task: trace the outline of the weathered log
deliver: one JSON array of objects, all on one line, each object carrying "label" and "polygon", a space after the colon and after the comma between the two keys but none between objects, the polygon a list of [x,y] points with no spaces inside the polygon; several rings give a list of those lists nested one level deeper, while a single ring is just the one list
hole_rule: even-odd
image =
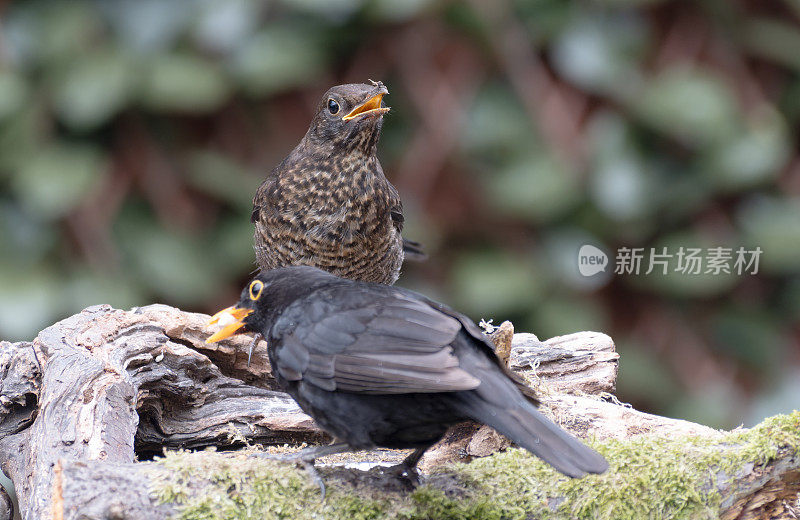
[{"label": "weathered log", "polygon": [[[800,489],[800,412],[766,421],[752,430],[729,433],[712,442],[697,436],[673,439],[654,434],[629,440],[595,444],[608,457],[612,468],[604,475],[572,480],[560,476],[523,450],[513,449],[472,463],[451,465],[432,473],[416,491],[378,467],[366,472],[340,467],[323,467],[321,471],[330,489],[325,504],[319,500],[319,491],[300,468],[272,461],[248,458],[247,453],[171,453],[165,460],[135,464],[62,462],[55,491],[64,519],[81,518],[89,520],[110,518],[141,519],[165,519],[180,512],[189,517],[216,519],[247,517],[337,518],[395,518],[401,514],[407,519],[513,517],[569,519],[579,517],[608,518],[717,518],[746,520],[792,518],[789,513],[799,511],[793,503]],[[127,495],[133,488],[141,490],[138,495]]]},{"label": "weathered log", "polygon": [[3,487],[0,487],[0,520],[13,520],[14,514],[14,508],[13,503],[11,498]]},{"label": "weathered log", "polygon": [[555,337],[542,342],[533,334],[525,333],[514,335],[509,365],[511,369],[543,382],[548,389],[553,392],[571,394],[587,394],[614,393],[615,389],[619,358],[612,339],[605,334],[594,332],[582,332],[575,334]]},{"label": "weathered log", "polygon": [[[156,304],[126,312],[103,306],[94,307],[43,330],[34,342],[0,343],[0,467],[15,483],[23,518],[136,518],[137,506],[148,513],[140,518],[161,518],[175,511],[179,501],[212,493],[220,465],[235,473],[242,468],[279,474],[307,490],[305,477],[289,467],[278,471],[268,463],[209,453],[190,454],[191,468],[206,468],[186,482],[187,469],[178,467],[175,454],[166,463],[134,462],[155,455],[165,448],[237,447],[250,442],[274,445],[324,441],[324,436],[286,394],[276,392],[267,361],[264,341],[257,344],[252,365],[246,366],[247,337],[236,337],[218,344],[205,344],[207,317]],[[635,443],[653,436],[722,443],[729,435],[695,424],[644,414],[618,403],[612,395],[618,359],[609,337],[594,333],[582,333],[540,342],[531,335],[512,335],[509,366],[520,371],[542,396],[544,412],[577,435],[611,443]],[[761,453],[744,452],[753,459],[735,458],[741,467],[734,478],[715,479],[728,483],[729,510],[749,511],[784,500],[795,490],[797,465],[789,446],[773,443],[770,448],[781,457],[762,462]],[[504,440],[489,429],[464,424],[422,461],[429,471],[446,462],[486,455],[506,445]],[[389,504],[410,506],[407,485],[390,476],[337,468],[326,470],[352,500],[367,500],[353,493],[353,482],[369,496],[386,496]],[[466,505],[480,500],[480,489],[466,482],[483,461],[429,477],[428,492],[462,497]],[[375,452],[338,458],[337,462],[398,460],[399,453]],[[737,490],[739,481],[760,485],[760,495]],[[557,493],[542,488],[535,496],[562,503]],[[231,490],[243,504],[249,500],[237,486],[248,486],[246,477]],[[170,498],[160,483],[174,490],[179,480],[189,486]],[[156,508],[151,491],[170,502]],[[486,481],[496,478],[496,470],[477,477]],[[547,482],[560,481],[544,469]],[[711,484],[697,496],[710,496]]]},{"label": "weathered log", "polygon": [[253,386],[226,376],[206,356],[186,346],[186,342],[166,336],[166,326],[154,320],[144,311],[123,312],[99,305],[43,330],[33,343],[0,344],[0,358],[3,362],[0,402],[0,458],[3,470],[14,482],[24,519],[49,517],[53,470],[58,460],[134,462],[135,457],[149,457],[167,447],[195,447],[242,444],[247,439],[267,443],[290,443],[324,440],[324,436],[286,394]]}]

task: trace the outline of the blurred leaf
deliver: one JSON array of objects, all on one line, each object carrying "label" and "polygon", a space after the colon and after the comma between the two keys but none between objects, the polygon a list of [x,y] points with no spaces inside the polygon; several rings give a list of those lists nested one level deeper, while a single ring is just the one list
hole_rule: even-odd
[{"label": "blurred leaf", "polygon": [[644,401],[651,405],[666,407],[674,400],[676,396],[682,393],[677,381],[664,367],[664,362],[660,359],[643,344],[621,344],[617,342],[616,347],[620,355],[617,388],[617,393],[622,401],[636,400],[640,402]]},{"label": "blurred leaf", "polygon": [[800,47],[800,32],[795,24],[773,19],[754,19],[745,20],[745,27],[743,32],[745,45],[752,53],[793,69],[800,72],[800,55],[797,51]]},{"label": "blurred leaf", "polygon": [[92,47],[102,33],[102,21],[89,2],[81,0],[45,1],[17,2],[12,6],[12,10],[8,17],[9,21],[13,55],[23,63],[43,61],[53,65],[77,56]]},{"label": "blurred leaf", "polygon": [[[588,135],[594,167],[589,174],[589,193],[593,202],[605,216],[619,223],[636,226],[642,231],[653,228],[656,223],[655,215],[661,215],[660,221],[680,220],[690,216],[702,208],[713,194],[707,183],[698,182],[697,170],[671,156],[658,153],[641,145],[642,138],[631,123],[616,112],[600,111],[589,123]],[[636,237],[622,237],[629,243],[637,243]]]},{"label": "blurred leaf", "polygon": [[200,151],[191,154],[189,160],[189,181],[196,187],[212,195],[224,200],[246,212],[248,216],[252,208],[252,199],[258,187],[263,180],[236,163],[230,158],[218,153],[209,151]]},{"label": "blurred leaf", "polygon": [[117,0],[109,1],[99,0],[96,4],[105,15],[115,35],[128,50],[146,53],[160,52],[171,47],[196,15],[195,10],[196,0]]},{"label": "blurred leaf", "polygon": [[739,212],[738,220],[745,234],[745,241],[750,250],[759,246],[763,251],[761,256],[759,269],[765,272],[775,274],[800,272],[800,199],[794,198],[752,197],[743,204]]},{"label": "blurred leaf", "polygon": [[618,8],[633,8],[646,7],[657,4],[664,3],[666,0],[595,0],[600,5]]},{"label": "blurred leaf", "polygon": [[466,111],[467,122],[463,126],[461,138],[461,147],[468,153],[484,153],[501,157],[523,150],[529,150],[531,146],[536,144],[536,138],[531,123],[517,97],[509,88],[494,83],[481,91],[475,99],[473,106]]},{"label": "blurred leaf", "polygon": [[228,0],[221,2],[214,0],[201,0],[199,14],[193,31],[196,39],[205,48],[221,52],[228,52],[234,50],[239,43],[249,37],[259,21],[259,12],[263,6],[255,0]]},{"label": "blurred leaf", "polygon": [[298,10],[313,13],[324,16],[334,22],[343,22],[353,16],[359,10],[366,0],[282,0],[286,5]]},{"label": "blurred leaf", "polygon": [[751,427],[762,421],[764,417],[770,417],[782,413],[787,414],[800,408],[800,371],[795,366],[794,370],[789,366],[783,366],[777,375],[772,373],[767,382],[769,387],[766,393],[756,396],[756,400],[748,414],[748,418],[744,423],[744,427]]},{"label": "blurred leaf", "polygon": [[519,158],[507,166],[500,169],[490,177],[481,177],[494,209],[501,213],[525,218],[535,222],[546,222],[562,215],[579,201],[574,174],[563,165],[559,164],[552,158],[536,154],[531,154]]},{"label": "blurred leaf", "polygon": [[608,324],[602,308],[596,303],[581,297],[566,297],[562,295],[553,295],[542,300],[533,312],[534,331],[540,339],[544,339],[581,331],[606,331]]},{"label": "blurred leaf", "polygon": [[143,100],[148,106],[158,110],[176,111],[194,113],[204,113],[218,108],[227,100],[229,89],[225,77],[216,65],[191,54],[169,54],[155,56],[148,64],[144,80]]},{"label": "blurred leaf", "polygon": [[56,244],[56,229],[50,225],[22,211],[17,204],[6,201],[0,201],[0,244],[4,244],[0,251],[0,270],[26,268],[43,260]]},{"label": "blurred leaf", "polygon": [[13,177],[12,184],[15,192],[26,209],[33,214],[46,218],[57,218],[68,212],[81,202],[95,184],[103,171],[104,161],[99,152],[92,148],[80,145],[53,145],[40,151],[37,155],[31,157]]},{"label": "blurred leaf", "polygon": [[38,152],[40,144],[40,124],[44,111],[38,103],[31,103],[0,124],[0,176],[4,176],[14,170]]},{"label": "blurred leaf", "polygon": [[250,95],[263,95],[294,86],[303,84],[318,76],[323,62],[323,53],[319,47],[321,43],[318,36],[300,27],[288,28],[273,25],[259,32],[238,50],[233,61],[233,74]]},{"label": "blurred leaf", "polygon": [[120,51],[104,49],[81,57],[56,81],[54,97],[54,108],[64,123],[77,130],[91,130],[104,123],[124,107],[133,93],[138,76],[133,61]]},{"label": "blurred leaf", "polygon": [[[741,280],[734,271],[735,252],[731,253],[732,259],[728,262],[730,273],[709,271],[709,248],[724,247],[732,247],[732,244],[719,244],[720,236],[711,238],[689,230],[666,235],[661,238],[651,247],[645,248],[639,274],[629,274],[621,275],[632,285],[638,288],[652,290],[667,296],[692,297],[708,297],[721,294],[729,290]],[[695,274],[687,257],[691,248],[700,248],[701,250],[697,256],[701,259],[699,274]],[[668,261],[665,275],[659,260]],[[668,258],[661,258],[652,254],[661,255],[665,247]],[[646,274],[653,261],[653,268],[650,274]],[[682,251],[684,255],[682,260],[678,258]],[[683,272],[679,267],[687,267]]]},{"label": "blurred leaf", "polygon": [[590,121],[588,135],[595,166],[589,177],[591,197],[599,209],[610,218],[616,220],[625,220],[642,217],[654,211],[655,180],[652,169],[648,168],[641,158],[632,141],[631,129],[618,113],[601,112]]},{"label": "blurred leaf", "polygon": [[467,35],[471,39],[486,44],[487,42],[487,34],[490,30],[487,21],[470,3],[464,2],[444,2],[443,20],[448,28],[453,30],[458,33]]},{"label": "blurred leaf", "polygon": [[60,291],[62,297],[63,314],[70,315],[76,313],[87,307],[102,304],[107,304],[119,309],[129,309],[135,306],[144,305],[149,303],[135,282],[128,277],[127,273],[105,274],[83,270],[79,270],[68,275]]},{"label": "blurred leaf", "polygon": [[575,17],[559,35],[551,48],[552,61],[558,71],[569,80],[585,90],[607,94],[618,99],[628,97],[636,92],[641,81],[637,66],[645,41],[644,22],[632,12],[602,12],[580,11],[580,15]]},{"label": "blurred leaf", "polygon": [[785,124],[781,116],[771,111],[766,111],[746,131],[720,147],[714,149],[708,163],[702,171],[708,175],[713,185],[725,191],[735,191],[747,189],[777,177],[790,155],[790,144]]},{"label": "blurred leaf", "polygon": [[785,322],[792,324],[797,321],[797,316],[800,316],[800,276],[796,276],[789,279],[787,283],[783,284],[779,296],[776,307],[776,314],[782,317]]},{"label": "blurred leaf", "polygon": [[27,87],[24,78],[10,69],[0,70],[0,124],[4,123],[7,118],[19,112],[27,99]]},{"label": "blurred leaf", "polygon": [[713,328],[717,349],[726,355],[739,360],[750,370],[757,370],[765,374],[774,373],[780,362],[780,356],[787,346],[786,341],[779,332],[779,327],[775,320],[756,306],[737,307],[729,306],[721,309],[714,317]]},{"label": "blurred leaf", "polygon": [[205,238],[166,229],[152,218],[148,211],[142,206],[130,204],[123,211],[115,225],[115,241],[122,250],[125,258],[125,268],[135,282],[145,287],[159,298],[159,302],[183,306],[191,306],[212,298],[226,281],[216,268],[215,260],[217,245],[210,242],[210,237]]},{"label": "blurred leaf", "polygon": [[658,208],[663,216],[661,220],[671,225],[691,219],[709,205],[713,199],[714,191],[708,183],[700,181],[702,174],[698,172],[696,167],[669,159],[663,163],[656,164],[661,181],[657,187],[659,203]]},{"label": "blurred leaf", "polygon": [[211,255],[215,262],[216,276],[222,281],[239,277],[244,273],[251,273],[256,269],[255,256],[253,248],[253,237],[254,229],[249,220],[249,210],[247,215],[239,215],[225,219],[215,228],[210,239],[210,244],[207,248],[207,254]]},{"label": "blurred leaf", "polygon": [[47,326],[51,325],[58,316],[59,309],[60,281],[53,273],[38,266],[30,266],[23,270],[16,269],[12,270],[0,269],[0,339],[11,341],[32,340],[38,332]]},{"label": "blurred leaf", "polygon": [[699,423],[715,428],[729,428],[733,425],[741,425],[741,407],[746,398],[732,380],[718,379],[704,383],[699,391],[688,395],[684,392],[678,392],[674,398],[666,404],[665,409],[668,416]]},{"label": "blurred leaf", "polygon": [[534,259],[521,257],[502,251],[473,251],[462,254],[453,268],[451,282],[459,307],[469,313],[474,319],[489,318],[506,319],[504,315],[528,308],[539,299],[542,293],[544,281],[536,274],[534,267]]},{"label": "blurred leaf", "polygon": [[575,14],[575,9],[570,3],[559,0],[514,0],[515,16],[524,23],[528,30],[530,38],[535,46],[542,46],[551,42],[560,35],[574,18]]},{"label": "blurred leaf", "polygon": [[[548,279],[556,282],[566,290],[589,292],[605,285],[614,277],[614,253],[596,237],[580,227],[559,227],[547,231],[546,235],[538,241],[543,247],[537,256],[538,263],[543,275]],[[579,266],[581,249],[585,244],[599,249],[608,256],[605,268],[593,274],[582,275]]]},{"label": "blurred leaf", "polygon": [[399,22],[406,21],[421,14],[437,3],[437,0],[406,0],[402,2],[398,2],[393,0],[372,0],[370,4],[370,14],[378,20],[385,20],[395,22]]},{"label": "blurred leaf", "polygon": [[652,196],[656,193],[653,189],[656,185],[649,169],[637,157],[629,156],[621,156],[613,161],[608,161],[601,165],[595,170],[590,178],[591,194],[596,205],[605,215],[614,220],[626,220],[643,217],[653,212],[656,208],[653,203]]},{"label": "blurred leaf", "polygon": [[695,148],[721,143],[734,135],[739,120],[737,107],[733,97],[727,86],[719,78],[700,71],[687,68],[673,68],[660,74],[647,86],[635,102],[635,108],[644,120],[654,127],[665,132],[686,145]]}]

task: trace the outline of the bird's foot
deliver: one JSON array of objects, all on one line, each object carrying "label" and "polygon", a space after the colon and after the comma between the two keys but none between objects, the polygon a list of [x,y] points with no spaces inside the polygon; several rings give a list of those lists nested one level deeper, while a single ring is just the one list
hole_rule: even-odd
[{"label": "bird's foot", "polygon": [[412,489],[419,486],[421,482],[419,473],[416,467],[401,463],[393,466],[382,468],[382,473],[385,475],[394,477],[399,480],[403,480],[409,483]]}]

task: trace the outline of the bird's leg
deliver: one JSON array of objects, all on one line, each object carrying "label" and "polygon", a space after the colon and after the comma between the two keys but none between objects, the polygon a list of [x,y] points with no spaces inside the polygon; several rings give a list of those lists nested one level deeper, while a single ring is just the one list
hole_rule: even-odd
[{"label": "bird's leg", "polygon": [[258,457],[287,462],[294,462],[302,466],[309,475],[313,482],[319,486],[323,502],[326,494],[326,487],[322,478],[319,474],[314,465],[315,459],[323,456],[352,451],[352,449],[347,443],[336,443],[330,445],[307,447],[297,452],[285,454],[258,453],[250,455],[250,457]]},{"label": "bird's leg", "polygon": [[248,355],[247,367],[251,366],[250,365],[252,354],[257,343],[262,339],[263,339],[263,335],[259,332],[257,332],[253,337],[253,339],[251,343],[250,343]]},{"label": "bird's leg", "polygon": [[431,445],[417,448],[403,460],[400,464],[387,468],[386,471],[395,474],[399,477],[404,478],[411,482],[413,486],[417,486],[420,482],[418,470],[415,467],[429,447]]}]

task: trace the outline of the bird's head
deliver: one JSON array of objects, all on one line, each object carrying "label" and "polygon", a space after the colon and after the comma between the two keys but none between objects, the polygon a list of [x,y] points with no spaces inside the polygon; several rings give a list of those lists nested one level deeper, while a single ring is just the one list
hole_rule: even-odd
[{"label": "bird's head", "polygon": [[220,329],[206,340],[206,344],[220,341],[234,335],[250,331],[259,332],[265,315],[264,302],[260,303],[265,294],[265,289],[267,285],[263,280],[256,278],[249,283],[242,292],[238,303],[219,311],[209,320],[208,325],[221,325]]},{"label": "bird's head", "polygon": [[342,280],[331,274],[316,268],[307,266],[294,266],[270,270],[260,274],[243,289],[237,303],[218,312],[211,319],[207,325],[221,327],[207,339],[206,343],[218,342],[234,335],[246,332],[256,332],[267,336],[270,328],[279,314],[296,300],[302,298],[320,287]]},{"label": "bird's head", "polygon": [[383,103],[382,97],[389,93],[383,83],[371,81],[371,84],[346,84],[333,87],[327,91],[318,105],[316,113],[305,138],[308,146],[329,152],[341,152],[356,151],[370,155],[374,154],[380,134],[383,115],[391,109]]}]

